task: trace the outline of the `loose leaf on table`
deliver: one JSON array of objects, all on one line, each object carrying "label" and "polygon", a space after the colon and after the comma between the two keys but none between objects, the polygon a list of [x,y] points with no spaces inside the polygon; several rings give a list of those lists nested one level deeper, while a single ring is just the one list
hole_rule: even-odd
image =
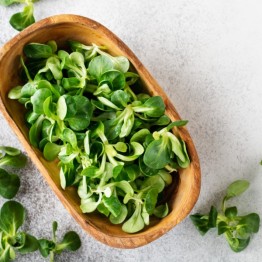
[{"label": "loose leaf on table", "polygon": [[245,180],[237,180],[228,186],[225,197],[222,202],[222,211],[218,212],[215,207],[212,206],[209,215],[195,214],[190,216],[193,223],[201,234],[204,235],[210,228],[217,227],[218,235],[224,235],[231,249],[235,252],[239,252],[245,249],[249,245],[251,234],[259,232],[260,219],[259,215],[255,213],[251,213],[244,216],[240,216],[238,210],[236,206],[230,207],[226,207],[226,200],[240,195],[247,190],[249,186],[249,182]]},{"label": "loose leaf on table", "polygon": [[0,227],[5,233],[11,235],[9,236],[14,236],[16,235],[16,231],[21,227],[24,222],[25,216],[25,211],[23,206],[19,203],[15,201],[7,201],[2,207],[0,213]]},{"label": "loose leaf on table", "polygon": [[35,22],[35,19],[33,13],[34,9],[32,4],[25,6],[22,12],[17,13],[11,16],[10,21],[9,21],[13,28],[14,28],[19,31],[21,31]]},{"label": "loose leaf on table", "polygon": [[17,193],[19,189],[20,185],[20,180],[18,176],[14,174],[10,174],[6,171],[4,169],[0,168],[0,195],[5,198],[10,199],[12,199]]}]

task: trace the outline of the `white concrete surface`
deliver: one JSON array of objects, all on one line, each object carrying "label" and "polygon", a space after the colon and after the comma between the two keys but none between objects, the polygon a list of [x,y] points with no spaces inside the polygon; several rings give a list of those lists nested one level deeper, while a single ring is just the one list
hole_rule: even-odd
[{"label": "white concrete surface", "polygon": [[[258,212],[262,216],[262,167],[258,165],[262,156],[262,0],[219,0],[142,0],[125,1],[115,0],[41,0],[35,4],[35,15],[38,20],[55,14],[68,13],[83,15],[98,21],[106,26],[121,38],[135,53],[158,81],[170,97],[183,118],[190,120],[188,128],[195,142],[201,162],[202,172],[202,188],[200,197],[193,212],[206,212],[212,204],[218,204],[227,185],[234,180],[244,178],[251,181],[251,189],[236,202],[242,212]],[[61,262],[91,262],[110,261],[115,262],[130,261],[143,262],[174,261],[178,262],[191,261],[211,262],[215,261],[236,262],[261,262],[262,252],[262,230],[252,238],[250,245],[246,250],[238,254],[232,253],[223,237],[218,237],[215,232],[210,232],[204,237],[200,236],[188,218],[160,239],[144,247],[132,250],[121,250],[108,247],[98,242],[86,234],[67,212],[43,179],[31,162],[28,167],[21,171],[22,187],[16,199],[24,204],[28,212],[28,218],[25,228],[37,236],[50,236],[52,220],[58,220],[60,234],[69,229],[75,230],[81,235],[82,247],[77,253],[67,253],[56,259]],[[17,33],[8,24],[9,16],[19,10],[18,5],[10,8],[0,7],[0,46]],[[0,116],[0,144],[22,147],[2,116]],[[45,261],[37,253],[29,256],[18,257],[17,261]]]}]

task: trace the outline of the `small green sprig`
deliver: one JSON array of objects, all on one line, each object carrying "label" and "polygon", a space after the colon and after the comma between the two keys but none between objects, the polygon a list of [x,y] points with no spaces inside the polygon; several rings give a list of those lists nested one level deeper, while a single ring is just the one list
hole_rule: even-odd
[{"label": "small green sprig", "polygon": [[238,211],[236,206],[227,207],[226,202],[230,199],[240,195],[246,191],[249,186],[249,182],[245,180],[237,180],[228,186],[225,197],[223,198],[222,205],[222,211],[218,213],[217,209],[213,205],[211,208],[209,214],[203,215],[198,213],[190,216],[193,223],[199,231],[201,235],[205,235],[211,228],[217,228],[218,232],[218,235],[224,234],[225,237],[231,249],[235,252],[239,252],[245,249],[249,245],[251,234],[259,232],[260,219],[259,215],[255,213],[251,213],[247,215],[243,216],[238,216]]},{"label": "small green sprig", "polygon": [[0,5],[7,6],[9,6],[15,4],[24,4],[24,7],[22,11],[17,13],[13,14],[10,19],[9,22],[13,28],[19,31],[21,31],[27,27],[35,22],[34,13],[34,7],[33,3],[39,0],[0,0]]},{"label": "small green sprig", "polygon": [[75,251],[80,248],[81,244],[81,241],[77,233],[73,231],[70,231],[65,234],[61,242],[58,243],[56,235],[56,230],[57,232],[58,225],[56,221],[54,221],[52,227],[52,240],[42,239],[39,240],[39,249],[42,256],[46,258],[50,255],[50,262],[53,262],[55,254],[60,254],[64,250]]}]

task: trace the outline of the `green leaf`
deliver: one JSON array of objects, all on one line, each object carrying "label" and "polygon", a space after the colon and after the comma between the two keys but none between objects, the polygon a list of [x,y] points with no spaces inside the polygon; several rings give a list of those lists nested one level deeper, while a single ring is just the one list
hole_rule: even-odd
[{"label": "green leaf", "polygon": [[201,235],[205,235],[208,231],[211,228],[208,225],[208,218],[206,216],[199,214],[193,214],[195,215],[190,215],[190,218],[192,222],[195,226]]},{"label": "green leaf", "polygon": [[7,201],[2,207],[0,213],[0,227],[3,231],[12,236],[16,236],[15,235],[20,226],[24,223],[25,215],[25,211],[23,206],[19,203],[15,201]]},{"label": "green leaf", "polygon": [[19,149],[11,147],[5,146],[0,146],[0,150],[5,152],[7,154],[11,156],[16,156],[20,154],[21,152]]},{"label": "green leaf", "polygon": [[35,22],[35,19],[33,13],[34,9],[32,4],[28,4],[30,5],[25,6],[22,12],[17,13],[11,16],[10,21],[9,21],[12,27],[19,31],[21,31]]},{"label": "green leaf", "polygon": [[149,130],[147,129],[141,129],[138,131],[131,137],[130,142],[136,142],[140,143],[144,142],[147,135],[151,134]]},{"label": "green leaf", "polygon": [[160,175],[154,175],[156,176],[147,177],[141,185],[141,188],[143,191],[148,190],[155,188],[158,190],[158,193],[162,192],[165,187],[165,183],[163,179],[162,179]]},{"label": "green leaf", "polygon": [[75,251],[80,248],[81,245],[81,241],[78,234],[74,231],[68,231],[64,236],[62,242],[57,245],[56,246],[56,251],[67,250],[71,251]]},{"label": "green leaf", "polygon": [[220,222],[219,222],[217,226],[218,230],[218,235],[220,235],[230,230],[230,227],[226,222],[222,221]]},{"label": "green leaf", "polygon": [[66,101],[64,96],[60,96],[57,102],[57,113],[58,117],[62,120],[64,120],[65,116],[66,118],[67,112],[67,106]]},{"label": "green leaf", "polygon": [[130,145],[133,150],[133,154],[128,156],[119,154],[118,152],[116,156],[116,157],[124,161],[132,161],[136,159],[141,155],[144,153],[144,149],[143,146],[136,142],[131,142]]},{"label": "green leaf", "polygon": [[126,152],[128,148],[126,144],[127,143],[122,142],[118,142],[112,146],[114,146],[114,147],[117,151],[125,153]]},{"label": "green leaf", "polygon": [[145,225],[144,221],[141,214],[141,204],[137,204],[134,212],[130,218],[123,224],[122,229],[124,232],[131,233],[135,233],[143,229]]},{"label": "green leaf", "polygon": [[168,215],[169,209],[167,203],[163,205],[161,205],[159,206],[154,209],[153,213],[156,217],[161,218],[162,218]]},{"label": "green leaf", "polygon": [[71,144],[71,145],[74,149],[77,148],[77,139],[75,134],[71,129],[67,128],[66,127],[63,131],[63,141]]},{"label": "green leaf", "polygon": [[39,250],[42,256],[46,258],[50,253],[51,251],[55,249],[55,243],[52,241],[51,241],[44,239],[40,239],[39,241],[38,239],[39,246]]},{"label": "green leaf", "polygon": [[155,169],[161,169],[165,167],[170,161],[170,153],[168,149],[168,140],[167,140],[163,138],[158,139],[160,140],[155,140],[150,143],[146,149],[143,159],[144,163],[150,168]]},{"label": "green leaf", "polygon": [[104,203],[101,202],[97,207],[97,210],[101,213],[105,215],[107,218],[109,216],[110,212],[105,206]]},{"label": "green leaf", "polygon": [[243,250],[248,246],[250,239],[250,238],[245,239],[241,239],[237,238],[227,235],[227,240],[229,244],[231,249],[235,252],[239,252]]},{"label": "green leaf", "polygon": [[14,174],[10,174],[3,169],[0,168],[0,195],[3,197],[8,199],[12,199],[17,193],[19,189],[20,185],[20,180],[18,176]]},{"label": "green leaf", "polygon": [[63,146],[57,145],[58,144],[48,142],[45,146],[43,152],[45,159],[49,161],[52,161],[56,159],[61,150],[61,147]]},{"label": "green leaf", "polygon": [[[63,77],[62,68],[61,70],[60,60],[58,58],[54,57],[49,57],[46,63],[46,65],[52,73],[54,78],[55,79],[57,80],[61,80]],[[53,50],[52,51],[53,53]]]},{"label": "green leaf", "polygon": [[[75,114],[70,116],[66,115],[65,121],[66,120],[67,120],[71,128],[76,131],[80,131],[84,130],[89,126],[90,122],[93,112],[93,107],[89,99],[83,96],[74,96],[73,98],[76,106],[75,110],[76,108]],[[69,113],[71,109],[67,108],[67,114]]]},{"label": "green leaf", "polygon": [[113,104],[118,105],[116,106],[121,107],[125,108],[127,105],[129,101],[130,103],[130,97],[125,91],[121,90],[116,90],[118,91],[114,91],[111,96],[111,100]]},{"label": "green leaf", "polygon": [[208,226],[209,228],[213,228],[216,227],[217,218],[218,214],[217,209],[213,206],[212,205],[209,213],[208,222]]},{"label": "green leaf", "polygon": [[228,200],[229,199],[240,195],[245,192],[248,188],[249,186],[249,182],[246,180],[238,180],[229,185],[227,189],[225,198]]},{"label": "green leaf", "polygon": [[80,207],[83,213],[90,213],[96,210],[97,206],[101,203],[102,198],[102,194],[99,194],[99,198],[97,201],[94,197],[90,197],[85,199],[81,199],[81,203]]},{"label": "green leaf", "polygon": [[43,105],[45,101],[47,98],[52,96],[52,94],[50,90],[46,88],[42,88],[42,89],[37,90],[31,98],[31,102],[33,106],[33,111],[38,114],[42,114],[44,113],[44,109]]},{"label": "green leaf", "polygon": [[112,61],[114,65],[114,69],[121,71],[122,73],[126,73],[128,71],[129,67],[129,62],[127,58],[123,56],[119,56],[115,57],[111,56],[111,61]]},{"label": "green leaf", "polygon": [[[124,74],[119,71],[115,70],[110,70],[105,72],[104,72],[99,79],[99,85],[106,84],[110,87],[110,89],[114,91],[117,90],[122,89],[124,88],[126,83]],[[121,94],[121,99],[119,96],[117,99],[117,103],[118,103],[120,98],[124,104],[127,99],[126,97],[128,96],[127,93],[123,92],[125,93],[118,93],[118,95]],[[121,101],[120,104],[122,105]],[[116,98],[115,96],[114,99]],[[112,102],[114,103],[113,100]]]},{"label": "green leaf", "polygon": [[120,214],[122,210],[122,206],[119,200],[116,196],[111,195],[110,197],[105,197],[103,198],[103,202],[106,208],[112,213],[114,217],[118,217]]},{"label": "green leaf", "polygon": [[27,45],[26,45],[23,50],[25,54],[28,58],[37,59],[48,58],[53,55],[53,51],[52,49],[49,45],[36,43],[31,43]]},{"label": "green leaf", "polygon": [[39,246],[38,241],[35,237],[29,234],[22,232],[21,232],[16,235],[16,241],[17,241],[16,245],[16,249],[22,254],[26,254],[38,250]]},{"label": "green leaf", "polygon": [[21,153],[18,155],[13,156],[11,155],[7,155],[7,154],[2,158],[0,160],[0,166],[8,166],[16,168],[21,168],[25,166],[27,161],[27,160],[26,156]]},{"label": "green leaf", "polygon": [[158,174],[159,170],[158,169],[154,169],[149,167],[144,163],[142,155],[140,158],[139,156],[139,165],[140,171],[144,174],[142,175],[149,176],[153,176],[157,174]]},{"label": "green leaf", "polygon": [[152,215],[155,209],[156,204],[157,202],[158,194],[158,190],[156,188],[152,188],[152,189],[148,191],[145,198],[145,202],[144,202],[146,210],[149,215]]},{"label": "green leaf", "polygon": [[146,101],[143,105],[139,106],[133,107],[133,110],[138,113],[143,113],[150,117],[160,117],[164,114],[165,110],[165,105],[162,98],[159,96],[153,96],[155,97],[151,97],[148,99]]},{"label": "green leaf", "polygon": [[114,224],[121,224],[126,219],[128,212],[127,207],[123,204],[121,204],[121,210],[119,215],[117,216],[115,216],[112,212],[109,218],[110,222]]},{"label": "green leaf", "polygon": [[188,120],[178,120],[176,121],[175,121],[169,124],[166,128],[167,131],[171,130],[173,127],[178,127],[185,126],[188,122]]},{"label": "green leaf", "polygon": [[106,57],[108,56],[98,56],[91,60],[88,67],[88,70],[91,76],[94,76],[96,79],[100,79],[101,75],[107,71],[112,70],[114,66],[110,58]]},{"label": "green leaf", "polygon": [[37,120],[32,126],[29,131],[29,138],[30,142],[33,146],[37,148],[39,143],[41,139],[41,135],[43,120],[46,118],[42,115],[40,115]]},{"label": "green leaf", "polygon": [[7,6],[17,3],[20,3],[20,0],[0,0],[0,5]]},{"label": "green leaf", "polygon": [[245,216],[240,220],[238,225],[240,226],[242,230],[244,229],[246,233],[257,233],[259,231],[260,219],[259,215],[255,213],[251,213],[251,214]]},{"label": "green leaf", "polygon": [[235,207],[230,207],[225,210],[225,216],[228,218],[233,218],[237,216],[237,207],[233,206]]},{"label": "green leaf", "polygon": [[17,99],[21,98],[22,93],[21,95],[22,86],[17,86],[13,88],[8,92],[8,98],[11,99]]}]

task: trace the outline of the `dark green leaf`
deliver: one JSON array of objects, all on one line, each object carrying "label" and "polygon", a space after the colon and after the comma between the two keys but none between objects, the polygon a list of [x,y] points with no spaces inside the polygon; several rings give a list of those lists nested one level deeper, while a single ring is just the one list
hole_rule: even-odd
[{"label": "dark green leaf", "polygon": [[80,248],[81,244],[81,241],[78,234],[74,231],[68,231],[64,236],[62,242],[57,245],[56,247],[56,251],[66,250],[75,251]]},{"label": "dark green leaf", "polygon": [[14,156],[10,155],[6,155],[2,158],[0,160],[0,166],[8,166],[16,168],[20,168],[24,167],[27,161],[27,160],[26,156],[21,153],[18,155]]},{"label": "dark green leaf", "polygon": [[23,232],[16,234],[17,245],[16,243],[16,248],[21,254],[25,254],[36,251],[39,247],[38,240],[33,236],[29,234]]},{"label": "dark green leaf", "polygon": [[14,174],[10,174],[5,171],[5,170],[0,168],[0,195],[3,197],[8,199],[12,199],[17,193],[19,189],[20,185],[20,180],[18,176]]},{"label": "dark green leaf", "polygon": [[58,144],[48,142],[45,146],[43,152],[45,159],[49,161],[52,161],[56,159],[61,150],[61,146],[57,145]]},{"label": "dark green leaf", "polygon": [[250,214],[245,216],[240,220],[238,225],[241,226],[242,230],[244,229],[246,233],[257,233],[259,229],[260,222],[260,218],[258,214],[254,213],[252,213]]},{"label": "dark green leaf", "polygon": [[249,182],[246,180],[236,180],[238,181],[234,181],[233,183],[229,185],[227,189],[226,196],[225,198],[228,199],[238,196],[245,192],[248,188],[249,186]]},{"label": "dark green leaf", "polygon": [[168,215],[169,210],[168,207],[167,203],[163,205],[161,205],[159,206],[154,209],[153,213],[156,217],[161,218],[162,218]]},{"label": "dark green leaf", "polygon": [[25,215],[25,211],[23,206],[19,203],[15,201],[7,201],[2,207],[0,213],[0,227],[3,231],[12,236],[15,236],[16,232],[20,226],[24,223]]},{"label": "dark green leaf", "polygon": [[225,210],[225,216],[229,218],[233,218],[237,216],[237,207],[233,206],[235,207],[230,207]]},{"label": "dark green leaf", "polygon": [[147,192],[145,199],[145,204],[144,202],[146,210],[149,215],[152,215],[155,209],[156,204],[157,202],[158,194],[158,190],[155,188],[153,188]]},{"label": "dark green leaf", "polygon": [[245,239],[241,239],[233,237],[227,237],[227,240],[229,244],[231,249],[235,252],[239,252],[243,250],[248,246],[250,239],[250,238]]},{"label": "dark green leaf", "polygon": [[190,218],[193,223],[201,235],[205,235],[208,231],[211,228],[208,225],[208,218],[206,216],[199,214],[193,214],[195,215],[190,215]]},{"label": "dark green leaf", "polygon": [[113,213],[110,215],[109,219],[111,223],[115,224],[119,224],[123,222],[127,216],[128,212],[127,207],[123,204],[121,204],[121,211],[119,215],[118,216],[114,216]]},{"label": "dark green leaf", "polygon": [[14,28],[19,31],[23,30],[24,29],[29,26],[35,22],[35,19],[33,13],[33,5],[31,4],[26,6],[25,6],[22,12],[17,13],[11,16],[10,21],[9,21],[13,28]]},{"label": "dark green leaf", "polygon": [[0,0],[0,5],[7,6],[11,5],[15,3],[20,3],[20,0]]},{"label": "dark green leaf", "polygon": [[114,217],[118,217],[120,215],[122,208],[122,206],[119,200],[116,196],[109,196],[111,197],[107,197],[103,198],[103,202],[106,208],[112,213]]},{"label": "dark green leaf", "polygon": [[112,70],[114,66],[110,58],[109,58],[105,56],[98,56],[96,57],[90,61],[88,68],[90,75],[96,77],[96,79],[100,79],[101,75],[107,71]]},{"label": "dark green leaf", "polygon": [[161,169],[165,167],[170,161],[170,153],[168,149],[168,142],[166,139],[160,138],[159,140],[155,140],[150,143],[146,149],[143,159],[144,163],[150,168],[155,169]]},{"label": "dark green leaf", "polygon": [[51,55],[52,57],[53,52],[52,48],[49,45],[36,43],[31,43],[27,45],[26,45],[23,50],[25,54],[28,58],[36,59],[49,58]]},{"label": "dark green leaf", "polygon": [[39,250],[42,256],[46,258],[51,253],[49,252],[55,249],[55,243],[51,241],[45,239],[41,239],[37,241],[39,242]]},{"label": "dark green leaf", "polygon": [[216,223],[218,214],[217,209],[213,206],[212,205],[209,213],[208,222],[208,227],[211,228],[216,227]]},{"label": "dark green leaf", "polygon": [[134,212],[130,218],[123,224],[122,229],[124,232],[131,233],[135,233],[143,229],[145,225],[144,221],[141,214],[141,204],[137,204],[136,208]]},{"label": "dark green leaf", "polygon": [[222,221],[220,222],[219,222],[217,226],[218,230],[218,235],[220,235],[230,230],[230,227],[226,222]]},{"label": "dark green leaf", "polygon": [[44,112],[44,110],[43,105],[45,101],[48,97],[52,96],[52,94],[50,90],[46,88],[40,88],[42,89],[38,89],[31,98],[31,102],[33,106],[33,111],[38,114],[43,114]]}]

